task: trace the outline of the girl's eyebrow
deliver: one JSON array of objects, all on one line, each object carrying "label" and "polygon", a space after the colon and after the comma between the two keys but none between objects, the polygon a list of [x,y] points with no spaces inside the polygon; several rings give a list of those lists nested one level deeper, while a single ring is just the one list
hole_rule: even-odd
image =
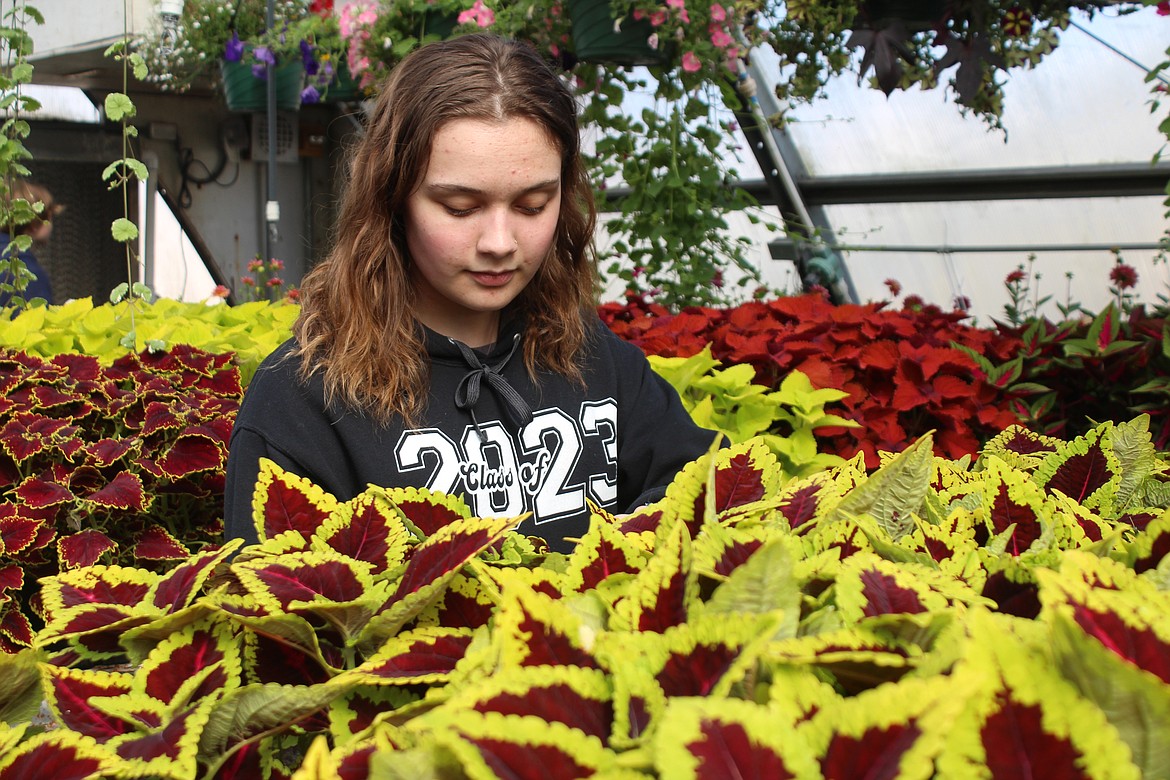
[{"label": "girl's eyebrow", "polygon": [[[425,185],[426,190],[437,193],[479,195],[485,194],[483,190],[465,185],[444,183],[439,182]],[[558,177],[536,183],[521,190],[518,194],[522,195],[534,192],[551,190],[560,186],[560,178]]]}]

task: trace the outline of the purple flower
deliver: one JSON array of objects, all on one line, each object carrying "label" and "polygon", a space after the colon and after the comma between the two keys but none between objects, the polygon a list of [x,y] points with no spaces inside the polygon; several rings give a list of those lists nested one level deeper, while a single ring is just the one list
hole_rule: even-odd
[{"label": "purple flower", "polygon": [[231,37],[225,45],[224,56],[225,60],[231,62],[237,62],[241,59],[244,49],[244,45],[234,30]]},{"label": "purple flower", "polygon": [[301,102],[304,104],[314,104],[320,102],[320,95],[317,89],[313,85],[308,85],[301,91]]},{"label": "purple flower", "polygon": [[275,56],[269,48],[265,46],[257,46],[253,51],[253,58],[259,63],[267,64],[275,66],[276,62]]},{"label": "purple flower", "polygon": [[301,40],[299,44],[300,50],[305,71],[308,76],[316,75],[319,69],[319,64],[315,57],[315,47],[306,40]]}]

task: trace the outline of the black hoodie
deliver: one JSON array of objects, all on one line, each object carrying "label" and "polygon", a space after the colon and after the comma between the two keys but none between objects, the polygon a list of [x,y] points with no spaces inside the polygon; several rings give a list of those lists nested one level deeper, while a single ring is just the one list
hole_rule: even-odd
[{"label": "black hoodie", "polygon": [[475,516],[532,514],[518,530],[547,540],[554,550],[567,551],[588,528],[587,498],[613,512],[624,512],[660,498],[679,468],[707,451],[717,434],[695,426],[672,387],[653,372],[642,352],[595,321],[590,328],[583,369],[583,387],[556,373],[541,371],[535,384],[524,367],[521,322],[505,325],[496,344],[478,351],[428,329],[425,334],[431,385],[422,425],[407,430],[398,419],[384,426],[358,410],[325,407],[323,383],[318,373],[305,385],[297,377],[299,359],[287,357],[294,343],[288,340],[262,363],[250,384],[236,420],[230,444],[225,495],[226,535],[256,541],[250,504],[261,457],[269,458],[285,469],[310,480],[340,500],[348,500],[371,484],[387,487],[420,487],[463,496]]}]

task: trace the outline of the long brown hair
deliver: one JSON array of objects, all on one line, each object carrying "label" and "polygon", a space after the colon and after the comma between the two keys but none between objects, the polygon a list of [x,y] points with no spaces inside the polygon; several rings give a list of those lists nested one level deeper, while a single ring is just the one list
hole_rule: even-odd
[{"label": "long brown hair", "polygon": [[544,128],[561,152],[562,197],[556,235],[550,254],[516,302],[526,315],[524,359],[530,375],[541,367],[580,381],[578,358],[586,338],[585,313],[594,305],[598,281],[591,248],[597,212],[580,155],[576,104],[565,81],[529,45],[485,34],[471,34],[427,45],[408,55],[388,76],[350,162],[348,187],[342,200],[336,239],[329,256],[306,276],[302,284],[302,311],[294,327],[303,377],[322,372],[327,400],[366,410],[382,423],[397,415],[414,424],[425,406],[430,367],[413,313],[404,220],[408,198],[424,177],[434,137],[448,121],[463,118],[497,121],[526,117]]}]

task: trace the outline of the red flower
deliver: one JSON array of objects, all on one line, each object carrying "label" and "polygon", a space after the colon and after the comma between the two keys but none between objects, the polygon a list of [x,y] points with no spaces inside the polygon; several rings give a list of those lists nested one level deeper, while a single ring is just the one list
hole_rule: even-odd
[{"label": "red flower", "polygon": [[1004,283],[1010,285],[1022,282],[1025,278],[1025,272],[1021,269],[1016,269],[1008,274]]},{"label": "red flower", "polygon": [[890,292],[892,296],[896,296],[900,295],[902,288],[901,284],[897,281],[891,278],[884,281],[884,284]]},{"label": "red flower", "polygon": [[255,286],[256,282],[254,278],[246,275],[241,277],[241,281],[244,285],[249,286]]},{"label": "red flower", "polygon": [[278,287],[283,286],[284,282],[280,277],[275,277],[270,278],[266,283],[268,287]]},{"label": "red flower", "polygon": [[229,296],[231,292],[229,288],[224,285],[217,285],[214,289],[212,293],[212,297],[221,298],[225,298]]},{"label": "red flower", "polygon": [[334,4],[333,0],[312,0],[310,4],[310,12],[322,17],[329,17],[332,13]]},{"label": "red flower", "polygon": [[1136,286],[1138,279],[1137,271],[1131,266],[1119,262],[1112,269],[1109,276],[1110,280],[1121,290],[1132,288]]},{"label": "red flower", "polygon": [[1170,2],[1159,2],[1156,7],[1158,15],[1166,16],[1170,16]]},{"label": "red flower", "polygon": [[295,302],[299,300],[300,296],[300,292],[298,288],[292,288],[287,291],[286,296],[289,301]]},{"label": "red flower", "polygon": [[967,311],[971,308],[971,302],[968,296],[961,295],[954,298],[954,307],[956,310]]}]

